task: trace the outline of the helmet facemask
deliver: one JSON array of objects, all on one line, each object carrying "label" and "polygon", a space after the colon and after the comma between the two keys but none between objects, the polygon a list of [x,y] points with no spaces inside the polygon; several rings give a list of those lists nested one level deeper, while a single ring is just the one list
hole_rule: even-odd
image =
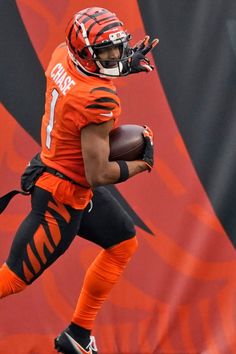
[{"label": "helmet facemask", "polygon": [[[125,35],[124,37],[114,41],[108,41],[95,45],[91,47],[93,54],[92,59],[96,65],[98,69],[99,75],[106,76],[116,77],[123,76],[123,70],[125,61],[126,62],[131,58],[133,54],[133,50],[129,46],[130,35]],[[117,48],[119,52],[119,57],[113,58],[109,58],[109,57],[105,59],[101,58],[100,51],[108,51],[113,48]]]}]

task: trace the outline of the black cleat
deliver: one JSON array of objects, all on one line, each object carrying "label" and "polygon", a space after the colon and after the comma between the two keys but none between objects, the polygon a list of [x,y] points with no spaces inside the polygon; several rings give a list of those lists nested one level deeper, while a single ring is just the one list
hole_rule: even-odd
[{"label": "black cleat", "polygon": [[90,340],[87,346],[83,347],[73,335],[69,328],[68,328],[62,332],[55,340],[55,349],[59,352],[65,354],[98,354],[95,339],[93,336],[90,336]]}]

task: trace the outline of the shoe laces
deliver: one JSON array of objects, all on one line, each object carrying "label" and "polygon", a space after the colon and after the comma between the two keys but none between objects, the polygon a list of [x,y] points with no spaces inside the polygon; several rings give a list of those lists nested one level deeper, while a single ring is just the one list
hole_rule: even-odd
[{"label": "shoe laces", "polygon": [[87,344],[86,349],[92,349],[92,350],[97,352],[97,350],[95,338],[94,336],[90,336],[90,341],[88,345]]}]

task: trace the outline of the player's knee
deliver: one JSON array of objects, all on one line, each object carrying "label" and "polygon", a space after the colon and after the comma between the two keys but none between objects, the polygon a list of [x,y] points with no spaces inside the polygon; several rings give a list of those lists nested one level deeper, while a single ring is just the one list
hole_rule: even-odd
[{"label": "player's knee", "polygon": [[115,258],[121,262],[126,263],[128,262],[133,255],[137,249],[138,245],[138,242],[136,236],[133,237],[118,244],[114,246],[110,249],[110,251]]},{"label": "player's knee", "polygon": [[126,241],[125,240],[125,244],[126,254],[130,257],[134,256],[133,255],[136,251],[138,247],[138,241],[136,236],[135,236],[130,239]]},{"label": "player's knee", "polygon": [[18,277],[15,273],[10,270],[8,266],[4,263],[2,267],[0,269],[0,298],[2,298],[12,294],[15,294],[23,290],[27,285],[23,280]]}]

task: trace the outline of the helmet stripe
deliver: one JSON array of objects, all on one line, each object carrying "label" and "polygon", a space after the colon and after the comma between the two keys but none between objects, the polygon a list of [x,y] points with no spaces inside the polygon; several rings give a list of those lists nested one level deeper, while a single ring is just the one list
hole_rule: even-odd
[{"label": "helmet stripe", "polygon": [[[107,20],[116,19],[116,17],[112,15],[113,16],[109,16],[104,18],[100,20],[99,19],[99,24],[102,24],[102,22],[106,22]],[[87,31],[88,36],[89,36],[90,32],[92,29],[92,28],[98,23],[94,21],[90,26]]]},{"label": "helmet stripe", "polygon": [[71,37],[74,25],[73,23],[69,31],[68,38],[67,36],[69,44],[71,48],[74,52],[76,52],[76,48],[72,45]]},{"label": "helmet stripe", "polygon": [[104,27],[103,28],[103,29],[98,32],[94,40],[93,45],[95,44],[99,36],[100,36],[106,31],[114,27],[121,26],[122,26],[122,23],[120,22],[114,22]]},{"label": "helmet stripe", "polygon": [[91,44],[87,35],[87,32],[85,27],[83,23],[81,23],[82,34],[86,45],[92,56],[93,56],[94,52],[92,48],[91,49]]},{"label": "helmet stripe", "polygon": [[109,11],[105,9],[104,9],[100,11],[92,14],[86,13],[83,14],[84,17],[86,14],[87,18],[86,16],[82,21],[83,24],[84,22],[84,24],[88,22],[88,21],[92,19],[96,22],[100,22],[97,20],[97,16],[98,17],[105,14],[105,13],[109,13]]}]

